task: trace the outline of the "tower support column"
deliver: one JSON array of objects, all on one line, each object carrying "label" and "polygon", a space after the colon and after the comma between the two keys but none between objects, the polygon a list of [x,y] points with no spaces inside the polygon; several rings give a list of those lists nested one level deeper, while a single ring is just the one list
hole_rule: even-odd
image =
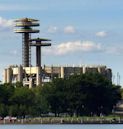
[{"label": "tower support column", "polygon": [[36,46],[36,66],[41,66],[41,50],[40,46]]},{"label": "tower support column", "polygon": [[23,43],[22,50],[23,48],[22,52],[23,56],[22,54],[23,64],[24,67],[29,67],[29,33],[25,33],[24,35],[23,33]]}]

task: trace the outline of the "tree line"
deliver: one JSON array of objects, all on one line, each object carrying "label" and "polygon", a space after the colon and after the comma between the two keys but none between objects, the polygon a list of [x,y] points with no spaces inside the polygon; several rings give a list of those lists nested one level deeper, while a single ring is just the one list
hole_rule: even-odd
[{"label": "tree line", "polygon": [[110,81],[100,74],[96,73],[88,73],[84,74],[78,75],[73,75],[69,77],[64,79],[62,78],[57,78],[52,81],[53,82],[46,83],[42,86],[38,86],[34,88],[30,89],[28,87],[24,87],[22,84],[18,82],[14,84],[1,84],[0,87],[0,116],[4,117],[5,116],[15,116],[19,117],[32,116],[41,116],[46,115],[50,113],[54,114],[56,116],[64,115],[71,116],[75,115],[77,116],[81,116],[85,115],[87,116],[98,115],[102,114],[105,115],[109,115],[116,104],[121,98],[121,87],[119,86],[113,85],[111,81]]}]

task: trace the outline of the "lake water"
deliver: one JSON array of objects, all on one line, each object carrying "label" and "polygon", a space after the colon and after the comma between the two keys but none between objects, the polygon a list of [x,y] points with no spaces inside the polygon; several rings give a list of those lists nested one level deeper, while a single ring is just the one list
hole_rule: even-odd
[{"label": "lake water", "polygon": [[53,125],[47,124],[49,125],[0,125],[0,129],[123,129],[123,125],[121,124],[96,124],[94,125],[95,124],[90,125],[92,124],[87,125],[83,125],[73,124],[75,125],[70,124],[69,126],[69,124],[65,125]]}]

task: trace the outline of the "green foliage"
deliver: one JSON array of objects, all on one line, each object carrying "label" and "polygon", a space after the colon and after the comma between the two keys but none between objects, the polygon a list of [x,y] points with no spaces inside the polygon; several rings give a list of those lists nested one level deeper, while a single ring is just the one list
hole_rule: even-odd
[{"label": "green foliage", "polygon": [[6,115],[23,117],[28,116],[41,116],[45,114],[52,113],[54,113],[56,117],[57,116],[64,114],[71,116],[75,115],[78,116],[87,116],[104,114],[107,115],[111,113],[112,109],[121,98],[121,92],[123,95],[123,93],[120,86],[112,85],[112,83],[103,76],[101,74],[93,73],[95,74],[89,73],[85,73],[87,74],[75,75],[68,77],[70,78],[62,79],[58,78],[49,83],[44,84],[44,86],[39,86],[35,88],[31,89],[22,86],[22,83],[10,84],[8,84],[0,85],[0,116],[8,116]]},{"label": "green foliage", "polygon": [[121,89],[121,96],[123,100],[123,89]]},{"label": "green foliage", "polygon": [[[49,111],[48,103],[46,97],[45,96],[45,92],[46,91],[42,92],[42,87],[40,86],[36,87],[38,88],[33,89],[33,91],[35,95],[35,103],[34,110],[35,108],[34,115],[39,116],[41,116],[43,114],[47,114]],[[47,91],[48,91],[47,87],[45,87]]]},{"label": "green foliage", "polygon": [[103,76],[101,74],[93,73],[95,74],[89,73],[86,74],[70,76],[69,78],[65,79],[55,79],[51,84],[50,82],[49,86],[44,86],[43,88],[43,92],[45,92],[45,95],[50,107],[51,112],[55,113],[55,116],[59,115],[61,113],[66,113],[72,116],[73,115],[78,115],[76,116],[83,115],[95,115],[106,114],[104,115],[110,114],[114,105],[116,105],[116,104],[121,97],[120,88],[119,86],[112,85],[112,83]]},{"label": "green foliage", "polygon": [[[14,108],[15,106],[17,110],[18,108],[19,113],[17,113],[18,116],[22,116],[25,117],[25,115],[29,115],[31,113],[30,108],[32,106],[36,103],[34,103],[35,99],[35,96],[33,92],[29,89],[26,87],[17,87],[17,89],[16,87],[13,95],[10,99],[11,104],[12,102],[12,106],[11,108],[13,107]],[[14,111],[16,111],[11,109],[11,114],[13,115],[15,114]],[[14,107],[13,106],[14,104]]]}]

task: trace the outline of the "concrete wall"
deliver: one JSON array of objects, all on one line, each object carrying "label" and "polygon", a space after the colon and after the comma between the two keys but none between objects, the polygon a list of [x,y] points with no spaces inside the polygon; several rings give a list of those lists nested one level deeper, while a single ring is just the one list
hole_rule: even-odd
[{"label": "concrete wall", "polygon": [[30,88],[34,86],[32,85],[39,85],[44,82],[42,82],[42,78],[49,77],[49,79],[51,82],[53,78],[64,78],[74,74],[79,74],[83,73],[83,74],[87,72],[98,72],[105,76],[106,77],[110,80],[112,80],[112,73],[111,69],[109,69],[105,66],[80,66],[82,67],[74,66],[76,67],[70,66],[45,66],[45,67],[41,69],[41,67],[27,67],[17,66],[13,67],[13,66],[4,70],[3,78],[3,82],[6,83],[12,82],[19,81],[23,82],[24,85],[29,85]]}]

